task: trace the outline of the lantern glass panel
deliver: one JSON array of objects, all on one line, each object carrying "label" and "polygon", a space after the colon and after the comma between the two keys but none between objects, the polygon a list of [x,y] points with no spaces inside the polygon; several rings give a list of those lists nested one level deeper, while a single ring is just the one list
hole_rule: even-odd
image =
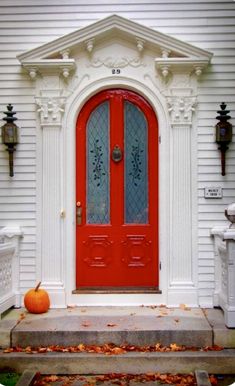
[{"label": "lantern glass panel", "polygon": [[2,128],[2,142],[7,145],[8,144],[16,144],[18,143],[18,139],[17,126],[11,123],[12,124],[5,124]]}]

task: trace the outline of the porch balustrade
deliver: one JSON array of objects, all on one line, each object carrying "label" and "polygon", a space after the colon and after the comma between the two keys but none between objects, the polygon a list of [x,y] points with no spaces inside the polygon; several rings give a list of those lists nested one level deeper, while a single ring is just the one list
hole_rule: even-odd
[{"label": "porch balustrade", "polygon": [[0,230],[0,315],[8,309],[13,306],[20,307],[21,303],[20,301],[19,286],[19,258],[18,254],[19,246],[19,239],[22,235],[22,232],[19,227],[6,227]]},{"label": "porch balustrade", "polygon": [[215,306],[219,306],[223,309],[224,313],[225,323],[227,327],[234,328],[235,326],[235,229],[227,227],[214,227],[211,231],[212,236],[214,236],[215,250],[215,281],[214,304]]},{"label": "porch balustrade", "polygon": [[13,258],[15,251],[14,245],[10,242],[6,243],[0,243],[0,315],[9,308],[15,305],[15,296],[13,291],[12,266],[13,262]]}]

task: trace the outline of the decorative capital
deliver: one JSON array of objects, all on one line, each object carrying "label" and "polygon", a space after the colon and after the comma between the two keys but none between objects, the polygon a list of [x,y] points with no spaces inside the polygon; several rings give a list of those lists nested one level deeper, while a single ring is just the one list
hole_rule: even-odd
[{"label": "decorative capital", "polygon": [[167,102],[168,110],[170,117],[172,126],[173,125],[187,125],[191,126],[192,124],[193,113],[194,113],[197,101],[196,97],[194,96],[169,96],[171,97],[167,97]]},{"label": "decorative capital", "polygon": [[38,112],[40,116],[41,126],[61,126],[62,117],[63,115],[66,101],[65,97],[58,96],[48,97],[44,96],[42,97],[36,97],[36,103],[38,106],[37,112]]}]

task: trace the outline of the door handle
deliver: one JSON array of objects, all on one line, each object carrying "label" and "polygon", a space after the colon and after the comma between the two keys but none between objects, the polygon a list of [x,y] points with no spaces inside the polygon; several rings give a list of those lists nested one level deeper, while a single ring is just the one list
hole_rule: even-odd
[{"label": "door handle", "polygon": [[82,211],[81,202],[77,202],[76,207],[77,207],[76,212],[77,225],[81,225],[82,223]]}]

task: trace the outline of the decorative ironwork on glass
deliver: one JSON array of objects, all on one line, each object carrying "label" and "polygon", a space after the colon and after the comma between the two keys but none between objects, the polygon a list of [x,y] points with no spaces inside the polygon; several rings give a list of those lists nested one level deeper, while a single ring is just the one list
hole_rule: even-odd
[{"label": "decorative ironwork on glass", "polygon": [[110,156],[109,151],[109,102],[106,101],[98,106],[91,114],[87,124],[87,162],[87,195],[86,216],[88,224],[106,224],[110,222],[110,199],[109,160]]},{"label": "decorative ironwork on glass", "polygon": [[134,104],[127,101],[125,103],[125,162],[125,223],[135,223],[144,224],[148,223],[148,125],[145,116],[141,110]]},{"label": "decorative ironwork on glass", "polygon": [[132,145],[132,150],[131,154],[132,158],[131,164],[132,162],[132,171],[128,174],[133,177],[132,178],[133,184],[136,186],[138,186],[138,181],[141,181],[141,174],[143,171],[141,168],[142,163],[141,158],[141,153],[143,153],[145,151],[141,149],[140,146],[138,139],[135,139],[136,144],[134,145]]},{"label": "decorative ironwork on glass", "polygon": [[92,150],[89,152],[94,154],[94,160],[92,164],[94,165],[93,173],[94,179],[97,183],[97,187],[99,187],[101,183],[101,178],[106,175],[106,173],[104,169],[103,155],[102,147],[103,146],[99,145],[99,139],[95,139],[97,140],[94,140],[94,146]]}]

